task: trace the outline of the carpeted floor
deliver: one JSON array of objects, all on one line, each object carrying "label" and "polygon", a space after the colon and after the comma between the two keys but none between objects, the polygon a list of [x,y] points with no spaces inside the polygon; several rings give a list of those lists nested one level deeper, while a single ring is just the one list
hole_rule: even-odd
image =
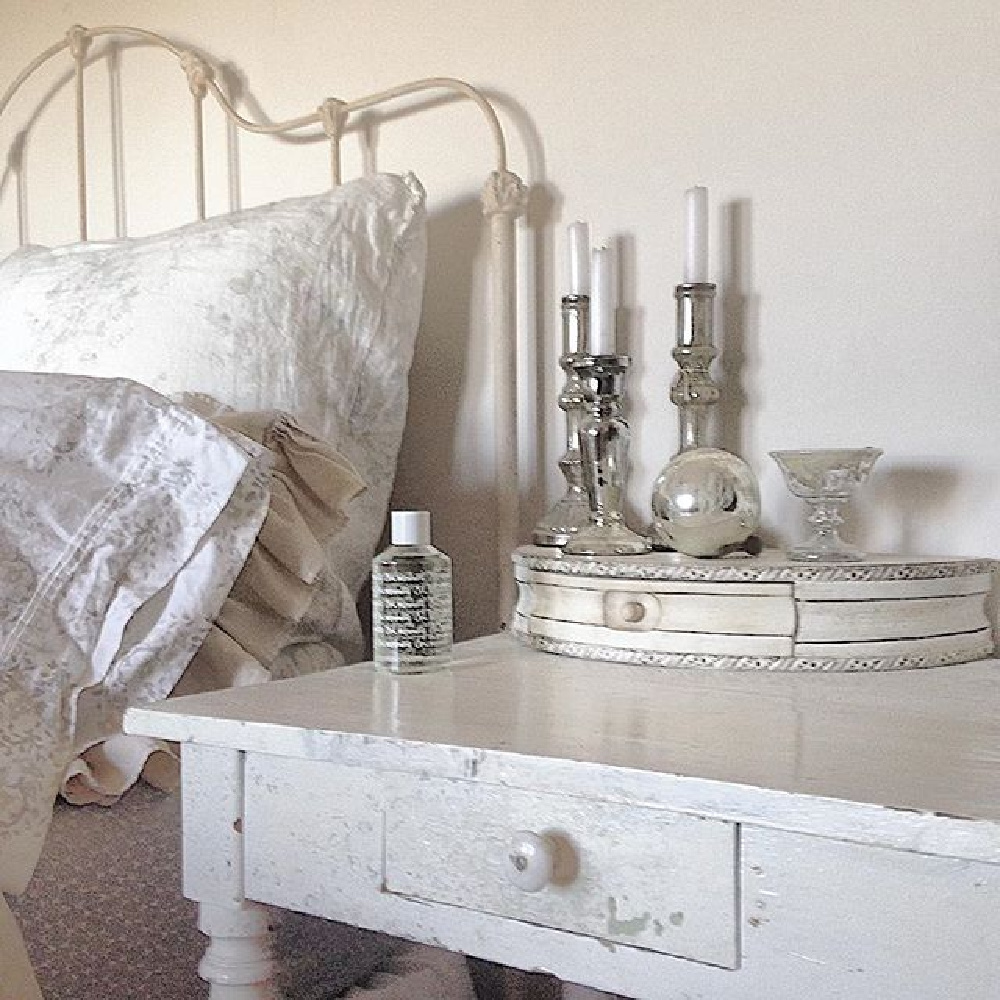
[{"label": "carpeted floor", "polygon": [[[10,900],[46,1000],[192,1000],[207,997],[208,989],[195,970],[206,940],[197,930],[195,908],[180,892],[180,796],[163,794],[141,783],[113,807],[75,807],[58,803],[43,857],[26,894]],[[289,1000],[327,1000],[361,983],[360,996],[382,1000],[472,1000],[473,991],[463,958],[306,915],[276,912],[276,951],[279,963],[279,982]]]}]

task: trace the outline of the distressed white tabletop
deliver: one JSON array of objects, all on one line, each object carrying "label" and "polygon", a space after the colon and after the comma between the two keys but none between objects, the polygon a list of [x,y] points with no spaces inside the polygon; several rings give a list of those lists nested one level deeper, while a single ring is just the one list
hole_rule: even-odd
[{"label": "distressed white tabletop", "polygon": [[526,649],[508,636],[492,636],[457,645],[452,666],[435,674],[396,677],[361,664],[287,681],[187,697],[128,711],[126,731],[173,740],[364,766],[518,784],[529,770],[533,788],[640,801],[668,802],[672,807],[786,828],[1000,863],[1000,660],[897,673],[860,675],[719,673],[579,660]]}]

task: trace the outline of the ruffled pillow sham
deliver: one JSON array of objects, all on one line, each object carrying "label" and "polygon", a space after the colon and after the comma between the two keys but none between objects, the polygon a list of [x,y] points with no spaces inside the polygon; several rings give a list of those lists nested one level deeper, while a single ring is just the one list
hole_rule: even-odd
[{"label": "ruffled pillow sham", "polygon": [[[349,463],[325,442],[306,432],[288,413],[226,411],[204,397],[181,396],[186,406],[247,447],[248,441],[267,450],[268,462],[268,509],[247,558],[200,645],[170,693],[180,695],[271,680],[272,667],[313,603],[316,582],[324,571],[326,544],[345,523],[344,506],[363,489],[363,482]],[[116,733],[105,735],[78,754],[64,773],[60,793],[73,804],[111,804],[143,774],[150,783],[167,790],[177,786],[179,775],[175,751],[160,741]],[[327,621],[322,640],[337,649],[355,650],[362,639],[354,603],[347,599],[335,620]],[[323,667],[336,665],[327,653]]]}]

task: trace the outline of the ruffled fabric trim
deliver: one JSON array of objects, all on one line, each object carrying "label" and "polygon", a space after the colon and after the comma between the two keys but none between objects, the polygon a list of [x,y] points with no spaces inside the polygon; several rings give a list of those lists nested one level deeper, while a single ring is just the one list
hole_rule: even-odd
[{"label": "ruffled fabric trim", "polygon": [[[325,442],[306,431],[288,414],[270,411],[251,412],[213,411],[206,397],[186,397],[184,403],[207,417],[223,430],[253,440],[270,451],[270,500],[267,515],[246,561],[204,640],[171,693],[178,695],[262,682],[272,678],[268,668],[289,641],[313,600],[315,586],[326,564],[325,543],[347,523],[343,507],[366,486],[348,461]],[[73,804],[112,804],[141,774],[156,787],[171,789],[177,785],[177,759],[172,748],[161,742],[120,735],[90,747],[73,762],[63,778],[62,795]]]},{"label": "ruffled fabric trim", "polygon": [[325,564],[325,542],[347,522],[342,509],[365,485],[350,463],[326,443],[304,430],[287,413],[227,413],[214,418],[221,427],[233,430],[265,446],[273,455],[270,481],[271,503],[257,540],[216,621],[215,625],[266,667],[275,659],[312,601],[312,588]]}]

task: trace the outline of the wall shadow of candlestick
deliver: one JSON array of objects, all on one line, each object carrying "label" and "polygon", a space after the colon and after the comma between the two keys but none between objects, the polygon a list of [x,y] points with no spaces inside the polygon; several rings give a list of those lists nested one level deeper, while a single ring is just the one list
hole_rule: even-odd
[{"label": "wall shadow of candlestick", "polygon": [[753,292],[752,205],[749,199],[738,199],[723,204],[720,216],[720,244],[721,248],[719,294],[721,323],[716,345],[719,350],[718,370],[715,376],[721,393],[714,417],[718,446],[741,456],[744,443],[743,413],[756,394],[747,387],[753,384],[749,374],[754,366],[759,330],[759,297]]},{"label": "wall shadow of candlestick", "polygon": [[[894,541],[885,548],[889,551],[907,554],[919,554],[922,547],[918,540],[918,525],[942,517],[947,517],[953,508],[954,496],[961,482],[962,475],[958,464],[890,464],[875,480],[868,501],[870,505],[887,511],[896,532]],[[995,644],[1000,648],[1000,561],[993,560],[990,591],[985,602],[985,609],[993,631]],[[953,553],[940,553],[946,556]]]},{"label": "wall shadow of candlestick", "polygon": [[531,182],[519,251],[526,258],[519,262],[521,270],[518,280],[525,285],[517,290],[520,297],[518,351],[524,351],[524,358],[518,360],[518,381],[527,380],[520,388],[518,422],[523,438],[519,440],[520,496],[520,539],[528,538],[535,523],[541,518],[548,506],[547,486],[550,471],[547,465],[549,419],[547,391],[558,368],[559,329],[552,311],[547,308],[548,275],[551,269],[551,248],[546,242],[561,206],[555,190],[547,183]]},{"label": "wall shadow of candlestick", "polygon": [[921,546],[917,540],[919,524],[945,516],[952,507],[954,493],[959,486],[961,475],[958,467],[944,464],[904,464],[894,463],[878,471],[868,502],[890,511],[896,537],[887,550],[912,555]]}]

